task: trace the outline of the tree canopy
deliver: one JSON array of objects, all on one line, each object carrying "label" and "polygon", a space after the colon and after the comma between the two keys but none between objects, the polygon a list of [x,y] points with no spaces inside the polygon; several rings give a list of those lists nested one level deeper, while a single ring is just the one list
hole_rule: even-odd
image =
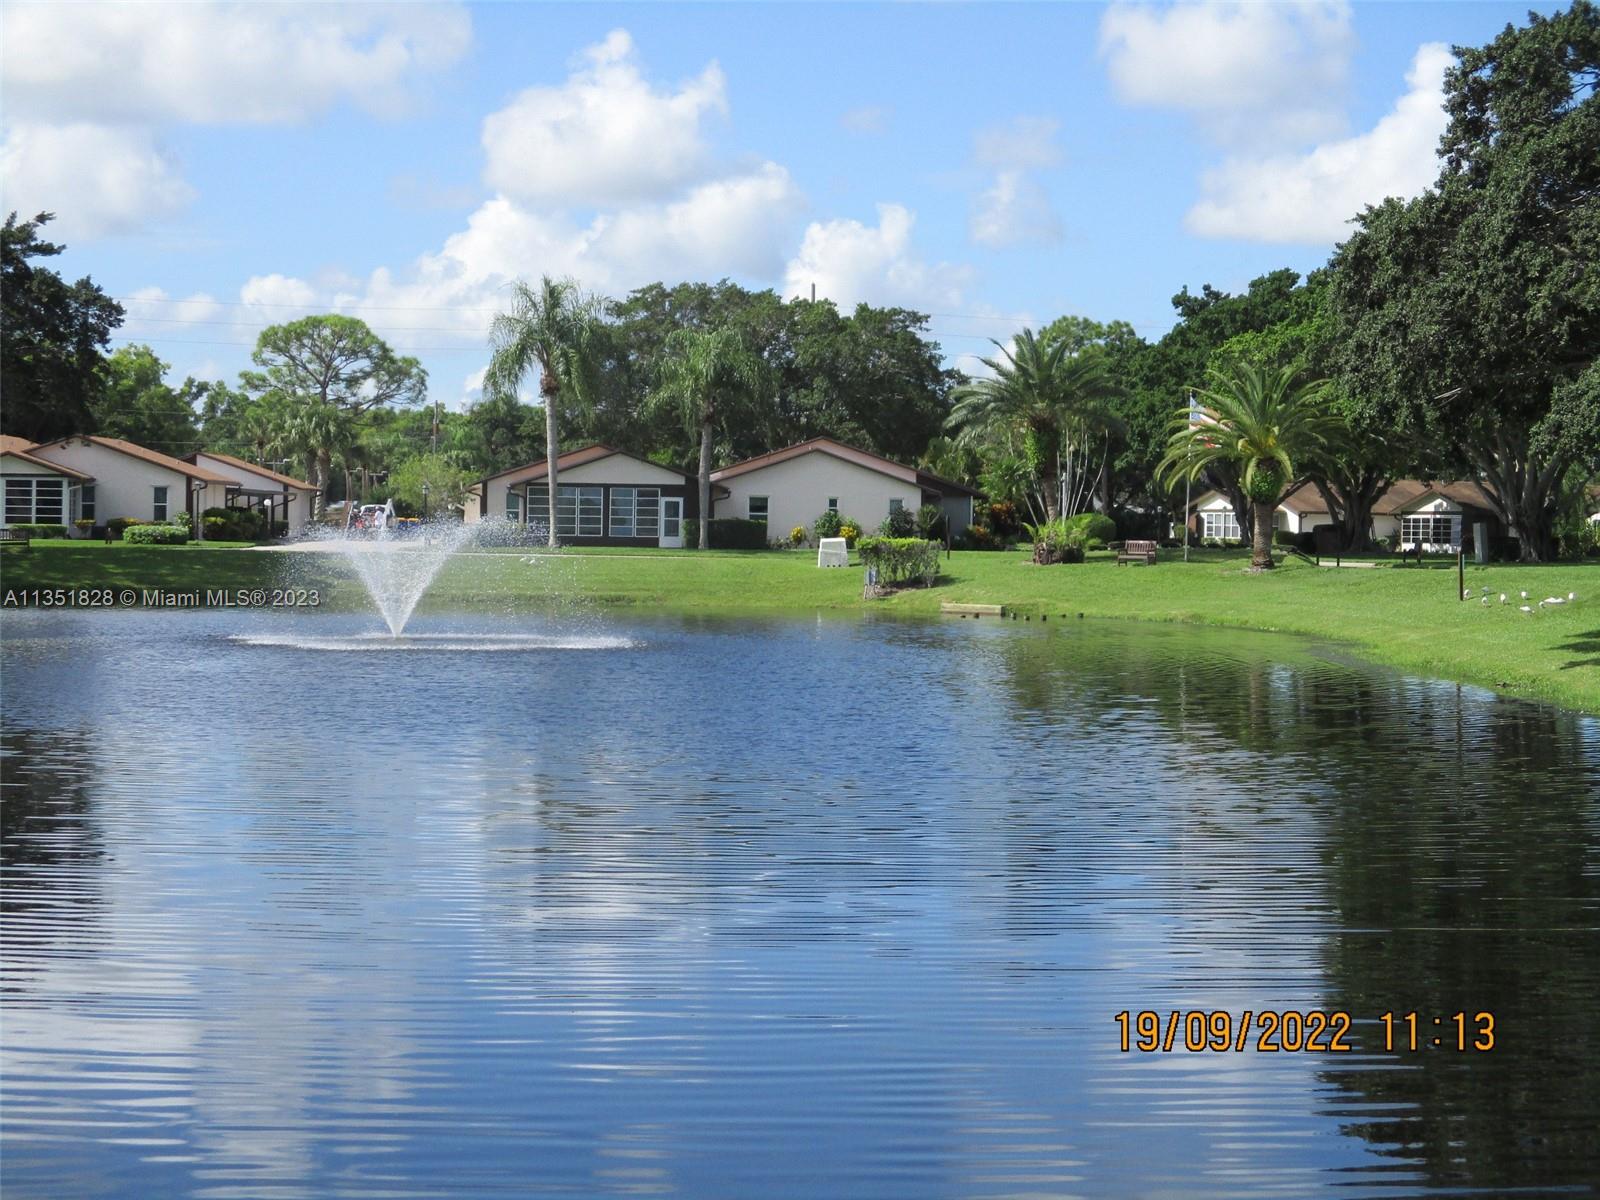
[{"label": "tree canopy", "polygon": [[1361,215],[1358,230],[1334,255],[1331,303],[1341,370],[1370,416],[1446,453],[1446,469],[1478,475],[1489,483],[1526,559],[1546,559],[1555,551],[1553,531],[1569,472],[1592,472],[1600,461],[1600,95],[1600,10],[1587,0],[1576,0],[1572,8],[1549,18],[1534,14],[1481,49],[1460,48],[1445,81],[1450,124],[1440,146],[1442,169],[1436,187],[1410,202],[1391,199]]},{"label": "tree canopy", "polygon": [[125,311],[86,276],[70,285],[56,272],[30,261],[58,256],[65,247],[42,240],[38,230],[54,216],[45,211],[22,223],[13,211],[0,231],[0,303],[3,307],[3,325],[0,329],[0,376],[4,381],[3,425],[6,433],[36,441],[96,431],[93,403],[101,387],[99,372],[112,331],[122,324]]}]

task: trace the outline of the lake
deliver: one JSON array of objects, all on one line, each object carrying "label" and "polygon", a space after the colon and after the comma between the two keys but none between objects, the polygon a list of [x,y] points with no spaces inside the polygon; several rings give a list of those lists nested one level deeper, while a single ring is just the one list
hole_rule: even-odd
[{"label": "lake", "polygon": [[[651,619],[635,615],[540,621],[426,614],[405,649],[388,649],[374,619],[307,613],[5,613],[4,620],[3,1154],[6,1197],[905,1197],[1585,1195],[1600,1189],[1600,720],[1360,665],[1335,648],[1269,635],[1107,622]],[[1349,1014],[1338,1050],[1258,1049],[1261,1013]],[[1190,1012],[1219,1016],[1220,1049],[1185,1050]],[[1139,1012],[1156,1013],[1155,1050],[1139,1050]]]}]

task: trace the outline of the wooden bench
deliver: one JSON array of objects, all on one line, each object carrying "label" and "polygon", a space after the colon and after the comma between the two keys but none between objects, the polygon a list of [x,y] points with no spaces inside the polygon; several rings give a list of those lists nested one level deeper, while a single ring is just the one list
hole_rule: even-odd
[{"label": "wooden bench", "polygon": [[19,546],[23,549],[30,549],[31,535],[29,531],[10,528],[0,529],[0,545],[14,545]]},{"label": "wooden bench", "polygon": [[1125,542],[1117,554],[1116,561],[1119,565],[1125,563],[1144,565],[1155,565],[1157,560],[1157,547],[1155,541],[1132,540]]}]

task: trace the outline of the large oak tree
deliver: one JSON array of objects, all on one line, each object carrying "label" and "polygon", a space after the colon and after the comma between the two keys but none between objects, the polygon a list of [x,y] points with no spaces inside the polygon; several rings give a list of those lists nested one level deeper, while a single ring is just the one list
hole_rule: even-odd
[{"label": "large oak tree", "polygon": [[1334,255],[1330,297],[1344,375],[1375,418],[1409,437],[1448,452],[1452,466],[1487,482],[1525,560],[1548,560],[1555,551],[1554,526],[1569,474],[1593,470],[1600,457],[1600,97],[1600,8],[1578,0],[1570,10],[1507,29],[1483,49],[1456,48],[1458,64],[1446,74],[1448,129],[1441,143],[1442,171],[1435,188],[1408,203],[1392,199],[1359,217],[1359,231]]}]

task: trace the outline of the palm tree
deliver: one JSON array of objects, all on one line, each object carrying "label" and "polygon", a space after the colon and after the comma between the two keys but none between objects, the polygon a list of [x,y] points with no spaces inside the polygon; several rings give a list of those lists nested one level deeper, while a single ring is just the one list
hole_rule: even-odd
[{"label": "palm tree", "polygon": [[1302,468],[1324,451],[1342,426],[1330,401],[1330,386],[1326,379],[1300,383],[1301,367],[1296,363],[1272,371],[1238,360],[1210,371],[1212,388],[1195,393],[1202,405],[1194,415],[1187,406],[1176,412],[1166,454],[1157,468],[1157,476],[1172,484],[1183,478],[1194,479],[1211,466],[1231,466],[1240,471],[1242,489],[1253,503],[1253,569],[1270,569],[1273,521],[1276,508],[1297,478],[1297,462]]},{"label": "palm tree", "polygon": [[326,506],[326,494],[332,474],[332,462],[336,455],[342,456],[353,442],[355,436],[350,412],[337,405],[313,399],[289,406],[284,412],[276,443],[288,452],[305,458],[309,480],[315,487],[313,498],[313,519],[320,518]]},{"label": "palm tree", "polygon": [[559,416],[565,402],[587,403],[595,390],[595,337],[601,317],[598,301],[581,293],[575,280],[543,277],[537,290],[520,280],[514,282],[511,312],[496,315],[491,328],[492,357],[484,379],[485,393],[492,396],[514,396],[522,377],[536,369],[545,412],[549,525],[548,545],[557,545]]},{"label": "palm tree", "polygon": [[1065,434],[1091,411],[1120,393],[1099,356],[1091,354],[1072,355],[1065,339],[1039,339],[1027,327],[1018,334],[1009,350],[996,341],[1001,357],[979,360],[994,374],[958,387],[946,428],[961,430],[958,440],[966,444],[1016,432],[1022,433],[1024,448],[1048,521],[1059,516],[1058,485]]},{"label": "palm tree", "polygon": [[676,407],[688,431],[699,437],[699,548],[708,549],[713,434],[717,424],[750,407],[750,399],[762,390],[766,379],[761,360],[747,349],[739,332],[731,329],[698,330],[678,329],[667,338],[659,386],[650,399],[650,408]]}]

